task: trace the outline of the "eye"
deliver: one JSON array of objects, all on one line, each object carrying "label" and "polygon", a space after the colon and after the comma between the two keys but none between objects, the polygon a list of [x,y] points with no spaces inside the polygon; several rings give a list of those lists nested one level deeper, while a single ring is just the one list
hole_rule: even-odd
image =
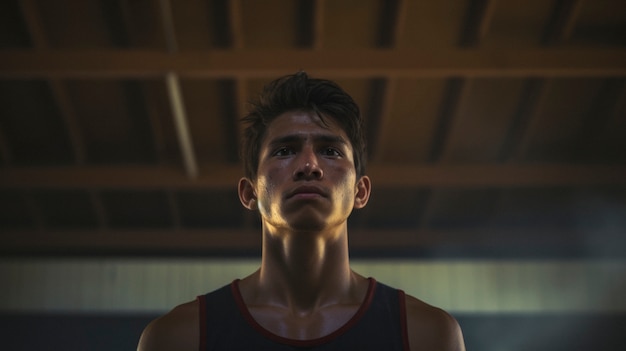
[{"label": "eye", "polygon": [[327,147],[322,150],[322,154],[326,156],[339,157],[343,156],[342,155],[341,152],[337,149],[333,147]]},{"label": "eye", "polygon": [[272,155],[275,156],[286,156],[294,154],[294,150],[288,147],[280,147],[274,151]]}]

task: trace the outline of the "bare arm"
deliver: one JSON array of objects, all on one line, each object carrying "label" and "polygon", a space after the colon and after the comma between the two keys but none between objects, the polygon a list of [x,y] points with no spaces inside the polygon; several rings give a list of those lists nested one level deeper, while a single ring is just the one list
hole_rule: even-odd
[{"label": "bare arm", "polygon": [[411,351],[465,351],[465,347],[461,329],[456,319],[446,312],[438,308],[429,305],[413,297],[406,295],[407,321],[407,326],[409,337],[409,343]]},{"label": "bare arm", "polygon": [[198,304],[196,300],[179,306],[175,308],[165,315],[151,322],[144,330],[140,339],[137,351],[163,351],[167,350],[196,351],[199,349],[199,321]]}]

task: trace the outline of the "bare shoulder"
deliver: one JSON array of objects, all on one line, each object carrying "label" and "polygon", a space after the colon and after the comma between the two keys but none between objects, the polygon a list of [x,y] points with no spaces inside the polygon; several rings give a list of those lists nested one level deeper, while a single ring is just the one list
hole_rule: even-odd
[{"label": "bare shoulder", "polygon": [[191,350],[195,351],[199,349],[199,305],[197,301],[193,301],[178,306],[166,314],[152,321],[144,330],[141,336],[137,351],[182,350]]},{"label": "bare shoulder", "polygon": [[407,326],[409,337],[409,343],[411,351],[422,350],[464,351],[465,349],[462,332],[460,327],[455,318],[445,311],[439,308],[430,305],[412,296],[406,295]]}]

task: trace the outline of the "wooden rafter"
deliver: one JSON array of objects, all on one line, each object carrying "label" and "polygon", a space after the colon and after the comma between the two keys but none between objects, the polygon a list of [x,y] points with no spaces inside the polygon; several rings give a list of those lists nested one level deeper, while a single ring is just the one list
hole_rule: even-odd
[{"label": "wooden rafter", "polygon": [[159,8],[161,16],[161,22],[166,45],[166,49],[168,53],[174,53],[178,52],[178,46],[172,13],[171,5],[170,0],[159,0]]},{"label": "wooden rafter", "polygon": [[391,33],[392,35],[390,43],[390,47],[396,47],[404,31],[406,24],[407,13],[408,3],[409,0],[397,0],[395,15],[395,21]]},{"label": "wooden rafter", "polygon": [[312,45],[311,45],[314,50],[319,50],[323,48],[324,43],[324,39],[325,15],[325,0],[314,0],[313,10],[312,25]]},{"label": "wooden rafter", "polygon": [[198,167],[196,159],[190,130],[188,126],[185,107],[182,93],[178,77],[176,73],[170,72],[166,75],[166,85],[170,102],[178,139],[179,145],[181,152],[186,173],[188,177],[193,179],[198,176]]},{"label": "wooden rafter", "polygon": [[538,78],[530,78],[525,80],[523,85],[518,103],[513,115],[511,123],[503,144],[500,149],[499,161],[504,162],[511,162],[519,160],[526,153],[530,140],[530,132],[537,120],[540,108],[546,96],[547,87],[549,84],[546,80]]},{"label": "wooden rafter", "polygon": [[441,161],[444,151],[448,148],[450,132],[460,110],[459,105],[464,99],[468,93],[468,89],[464,86],[468,84],[464,78],[455,77],[447,80],[445,88],[443,92],[443,96],[439,105],[437,120],[428,161],[432,163],[437,163]]},{"label": "wooden rafter", "polygon": [[[510,148],[514,152],[509,152],[508,156],[508,160],[517,160],[522,159],[530,147],[531,140],[534,131],[539,122],[541,107],[545,100],[546,95],[552,83],[550,78],[545,79],[527,78],[524,89],[515,119],[512,126],[520,129],[512,132],[516,134],[516,138],[517,144]],[[544,29],[543,38],[543,44],[547,46],[555,46],[568,39],[571,34],[581,6],[582,1],[578,0],[560,0],[556,2],[553,12]]]},{"label": "wooden rafter", "polygon": [[[50,90],[63,119],[70,141],[74,155],[74,159],[77,164],[84,164],[86,157],[86,148],[84,144],[84,140],[73,105],[66,86],[60,79],[52,77],[47,82]],[[39,10],[36,4],[31,0],[21,0],[20,3],[22,13],[31,39],[36,50],[46,50],[50,49],[48,40],[39,15]]]},{"label": "wooden rafter", "polygon": [[581,0],[558,0],[555,4],[552,14],[544,30],[542,41],[542,44],[548,46],[559,44],[565,41],[571,36],[580,12],[583,1]]},{"label": "wooden rafter", "polygon": [[473,47],[478,46],[488,32],[495,8],[496,2],[495,0],[471,0],[461,35],[459,44],[463,47]]},{"label": "wooden rafter", "polygon": [[[229,1],[228,13],[230,30],[231,32],[231,48],[234,50],[241,50],[244,48],[243,27],[242,21],[241,4],[239,0]],[[235,96],[233,100],[235,104],[234,112],[236,116],[244,116],[247,99],[247,82],[244,77],[237,77],[234,82],[234,92]],[[241,136],[243,131],[241,123],[238,123],[239,130],[238,131],[239,136]]]},{"label": "wooden rafter", "polygon": [[[464,77],[457,77],[448,80],[447,96],[445,96],[442,104],[438,132],[435,138],[430,159],[433,163],[448,159],[450,154],[452,141],[450,135],[456,129],[462,117],[462,107],[469,95],[471,90],[472,82]],[[462,46],[470,46],[475,47],[479,46],[487,32],[491,22],[492,16],[495,6],[495,0],[472,0],[470,4],[466,21],[460,34]]]},{"label": "wooden rafter", "polygon": [[[172,70],[168,70],[165,74],[165,85],[167,91],[178,142],[187,176],[192,179],[198,177],[198,168],[192,141],[191,133],[188,126],[186,111],[178,73]],[[178,50],[178,43],[176,39],[176,32],[171,8],[171,4],[169,0],[159,0],[159,6],[161,17],[161,21],[166,41],[166,48],[169,55],[177,54]]]},{"label": "wooden rafter", "polygon": [[157,77],[171,71],[181,76],[194,78],[273,77],[294,72],[305,67],[307,71],[319,76],[346,77],[437,77],[461,76],[466,77],[514,77],[537,76],[563,77],[578,76],[626,76],[626,49],[591,50],[579,49],[475,50],[380,50],[370,49],[348,50],[286,50],[217,50],[201,52],[182,52],[175,55],[153,51],[133,50],[119,51],[111,50],[97,51],[55,50],[43,52],[26,50],[8,50],[0,52],[0,77],[24,78],[29,77],[94,77],[114,79],[124,77],[128,78]]},{"label": "wooden rafter", "polygon": [[[150,124],[149,128],[152,137],[155,155],[158,162],[163,162],[165,159],[165,143],[163,135],[163,127],[159,118],[159,110],[156,103],[157,98],[153,96],[148,84],[140,82],[137,88],[137,96],[141,97],[146,109]],[[116,3],[120,10],[119,20],[116,25],[124,27],[117,30],[128,37],[120,40],[126,42],[131,46],[136,45],[136,40],[133,32],[131,12],[129,8],[129,4],[127,0],[120,0]],[[167,6],[167,4],[160,3],[160,6]]]},{"label": "wooden rafter", "polygon": [[391,122],[393,123],[391,116],[394,98],[396,91],[397,79],[386,79],[384,91],[381,101],[380,113],[376,141],[377,139],[377,147],[374,154],[370,156],[374,162],[380,162],[385,161],[381,158],[386,154],[385,146],[389,145],[389,139],[392,137],[389,131]]},{"label": "wooden rafter", "polygon": [[[372,158],[376,161],[382,161],[381,158],[385,153],[384,146],[388,144],[387,140],[390,136],[388,132],[391,121],[391,115],[396,91],[397,81],[396,77],[390,77],[385,80],[383,93],[381,99],[381,105],[379,111],[380,115],[378,116],[379,120],[376,141],[377,146],[376,151]],[[396,46],[403,31],[405,24],[407,8],[407,0],[398,0],[395,4],[394,12],[393,16],[394,20],[388,25],[392,26],[388,40],[389,46],[393,48]]]},{"label": "wooden rafter", "polygon": [[244,46],[244,39],[243,30],[241,2],[240,0],[232,0],[228,2],[228,13],[229,23],[231,42],[231,48],[237,50],[241,50]]}]

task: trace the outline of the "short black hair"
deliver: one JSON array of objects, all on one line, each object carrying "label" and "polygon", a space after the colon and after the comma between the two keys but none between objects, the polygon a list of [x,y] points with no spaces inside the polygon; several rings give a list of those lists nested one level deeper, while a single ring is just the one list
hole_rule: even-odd
[{"label": "short black hair", "polygon": [[336,121],[348,137],[353,149],[353,156],[356,172],[359,177],[365,175],[365,169],[367,156],[364,125],[359,108],[351,96],[347,93],[336,83],[330,80],[310,78],[306,73],[301,71],[295,74],[281,77],[266,85],[256,101],[251,102],[251,109],[241,121],[246,125],[241,148],[241,155],[244,165],[245,176],[252,180],[256,180],[259,161],[261,144],[266,133],[267,127],[277,117],[289,111],[298,111],[313,112],[322,119],[331,118]]}]

